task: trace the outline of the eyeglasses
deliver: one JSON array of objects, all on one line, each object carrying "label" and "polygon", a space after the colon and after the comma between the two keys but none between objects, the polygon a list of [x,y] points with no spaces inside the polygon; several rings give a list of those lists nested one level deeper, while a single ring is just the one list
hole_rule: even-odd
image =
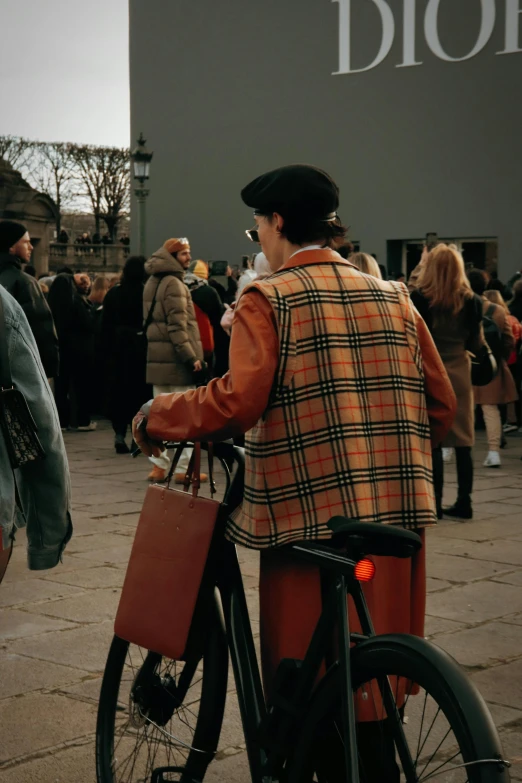
[{"label": "eyeglasses", "polygon": [[257,227],[244,231],[251,242],[260,244],[259,235],[259,231]]}]

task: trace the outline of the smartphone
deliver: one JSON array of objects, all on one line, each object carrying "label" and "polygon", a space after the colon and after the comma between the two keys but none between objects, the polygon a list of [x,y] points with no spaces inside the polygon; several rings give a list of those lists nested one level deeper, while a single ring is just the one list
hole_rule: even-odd
[{"label": "smartphone", "polygon": [[228,263],[226,260],[214,260],[209,262],[210,276],[225,276],[227,271]]},{"label": "smartphone", "polygon": [[431,232],[426,234],[426,246],[429,252],[430,251],[439,243],[438,237],[438,234],[435,232]]}]

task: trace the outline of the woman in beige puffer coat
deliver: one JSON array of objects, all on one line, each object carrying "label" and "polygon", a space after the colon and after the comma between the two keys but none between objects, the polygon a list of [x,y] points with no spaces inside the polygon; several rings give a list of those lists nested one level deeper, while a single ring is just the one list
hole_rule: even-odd
[{"label": "woman in beige puffer coat", "polygon": [[[156,293],[155,303],[151,322],[147,330],[148,349],[147,354],[147,383],[157,386],[190,387],[194,385],[194,364],[203,360],[203,350],[191,295],[183,280],[185,271],[182,261],[175,257],[185,251],[178,251],[173,255],[164,245],[145,263],[145,270],[150,276],[144,290],[144,317],[146,321]],[[187,266],[191,262],[189,253]],[[187,242],[185,249],[190,250]]]},{"label": "woman in beige puffer coat", "polygon": [[[197,375],[202,373],[203,349],[191,294],[184,282],[184,276],[191,260],[188,239],[170,239],[145,263],[145,270],[150,276],[144,288],[144,321],[149,324],[146,333],[148,344],[146,382],[153,385],[154,396],[165,393],[184,392],[195,387]],[[192,451],[185,448],[178,462],[174,479],[176,483],[183,483]],[[165,469],[155,466],[149,475],[150,481],[162,481],[165,476]],[[200,481],[207,481],[207,474],[200,474]]]}]

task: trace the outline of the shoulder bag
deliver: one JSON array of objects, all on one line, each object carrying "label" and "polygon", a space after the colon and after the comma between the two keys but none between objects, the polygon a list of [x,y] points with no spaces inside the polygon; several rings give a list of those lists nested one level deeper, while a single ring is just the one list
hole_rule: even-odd
[{"label": "shoulder bag", "polygon": [[[221,505],[218,501],[199,497],[201,458],[201,444],[196,442],[186,477],[183,491],[170,489],[170,481],[185,445],[181,444],[177,450],[165,485],[153,484],[148,488],[138,525],[115,621],[115,635],[130,642],[174,660],[182,660],[187,646],[196,604],[202,585],[212,540]],[[214,490],[212,471],[211,447],[209,443],[209,477],[212,494]]]},{"label": "shoulder bag", "polygon": [[28,463],[44,458],[45,453],[37,434],[38,429],[23,393],[15,387],[12,379],[8,351],[3,302],[0,296],[0,427],[2,431],[12,469],[16,469]]}]

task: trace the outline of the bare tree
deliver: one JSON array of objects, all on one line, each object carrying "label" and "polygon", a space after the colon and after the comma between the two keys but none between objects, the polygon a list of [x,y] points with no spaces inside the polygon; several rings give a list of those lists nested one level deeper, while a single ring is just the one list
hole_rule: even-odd
[{"label": "bare tree", "polygon": [[0,136],[0,157],[6,160],[24,176],[31,186],[50,197],[58,207],[57,234],[61,229],[61,214],[64,210],[85,205],[92,211],[95,221],[95,232],[99,237],[101,220],[105,221],[110,235],[114,240],[119,220],[129,211],[130,197],[130,151],[124,148],[102,147],[57,142],[53,143],[35,142],[12,136]]},{"label": "bare tree", "polygon": [[74,145],[57,142],[53,143],[35,142],[33,145],[35,162],[28,177],[29,182],[40,192],[48,196],[55,202],[57,209],[56,229],[59,236],[61,229],[61,217],[63,210],[73,207],[77,197],[76,180],[76,162],[72,152]]},{"label": "bare tree", "polygon": [[0,135],[0,158],[6,161],[15,169],[24,174],[31,168],[30,162],[33,150],[33,142],[27,139],[20,137],[16,137],[8,135]]},{"label": "bare tree", "polygon": [[104,210],[102,216],[106,224],[111,238],[115,241],[117,227],[121,217],[128,213],[130,202],[130,151],[126,148],[106,148],[103,150],[104,168],[103,193],[103,204]]},{"label": "bare tree", "polygon": [[76,174],[79,186],[79,195],[87,200],[95,219],[95,233],[100,235],[100,223],[102,216],[102,212],[104,185],[104,159],[101,153],[103,149],[90,145],[74,145],[71,151],[76,164]]},{"label": "bare tree", "polygon": [[128,149],[87,145],[85,146],[74,146],[73,151],[77,168],[77,176],[80,182],[82,195],[87,198],[95,219],[95,233],[100,235],[100,225],[102,218],[107,226],[109,233],[114,240],[118,223],[122,216],[128,211],[130,199],[130,154]]}]

